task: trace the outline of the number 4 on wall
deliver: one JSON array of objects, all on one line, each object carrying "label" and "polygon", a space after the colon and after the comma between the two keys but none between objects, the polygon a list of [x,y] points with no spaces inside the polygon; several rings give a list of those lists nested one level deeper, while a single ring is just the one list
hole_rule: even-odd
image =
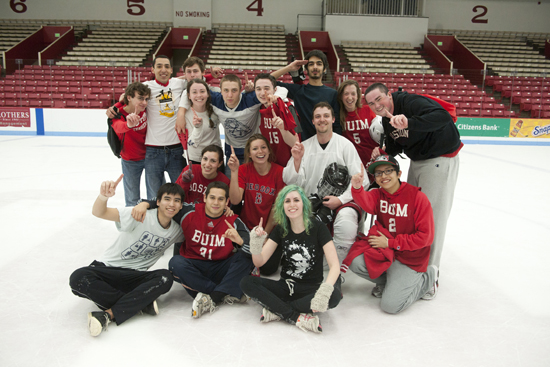
[{"label": "number 4 on wall", "polygon": [[[257,12],[256,16],[262,16],[263,10],[262,4],[262,0],[254,0],[246,9],[249,11],[255,11]],[[257,7],[253,7],[255,3],[256,4],[257,2]]]}]

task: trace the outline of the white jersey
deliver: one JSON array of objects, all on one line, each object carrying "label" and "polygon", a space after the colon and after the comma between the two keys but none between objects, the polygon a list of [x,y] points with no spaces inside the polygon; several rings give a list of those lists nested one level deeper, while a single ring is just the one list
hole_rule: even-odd
[{"label": "white jersey", "polygon": [[187,81],[182,79],[171,78],[166,86],[161,85],[155,80],[147,81],[143,83],[151,89],[151,94],[147,108],[148,126],[145,144],[155,146],[166,146],[181,143],[175,130],[176,119],[181,96],[187,85]]},{"label": "white jersey", "polygon": [[143,223],[134,220],[131,215],[132,207],[126,207],[124,208],[118,208],[120,222],[115,222],[116,226],[120,233],[114,244],[109,247],[103,254],[99,260],[108,266],[128,268],[136,270],[145,271],[153,265],[154,265],[168,247],[174,243],[183,241],[183,233],[180,225],[172,220],[168,229],[163,228],[160,224],[157,217],[157,209],[149,210]]},{"label": "white jersey", "polygon": [[[350,176],[360,173],[362,162],[355,148],[351,142],[345,138],[337,134],[333,133],[332,137],[325,149],[321,148],[316,135],[303,142],[305,152],[300,167],[299,172],[296,172],[294,165],[294,158],[291,157],[283,172],[283,180],[287,185],[296,184],[303,188],[308,196],[317,193],[317,188],[318,184],[322,178],[325,168],[330,164],[334,162],[347,167]],[[350,184],[342,195],[338,197],[343,204],[349,203],[352,199]],[[368,187],[368,178],[366,181]]]},{"label": "white jersey", "polygon": [[[222,147],[219,128],[219,121],[217,115],[213,114],[209,119],[207,112],[196,112],[199,117],[202,118],[202,123],[196,127],[192,123],[194,115],[193,111],[190,109],[185,113],[186,127],[188,131],[188,146],[189,158],[194,161],[200,162],[202,158],[201,151],[206,147],[213,144]],[[210,118],[215,126],[213,127],[210,126]]]}]

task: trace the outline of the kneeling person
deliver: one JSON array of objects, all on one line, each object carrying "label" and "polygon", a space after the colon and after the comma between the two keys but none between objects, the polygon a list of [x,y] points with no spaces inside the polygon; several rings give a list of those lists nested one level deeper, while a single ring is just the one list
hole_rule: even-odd
[{"label": "kneeling person", "polygon": [[99,259],[92,262],[89,266],[78,269],[70,277],[70,287],[75,295],[92,300],[102,311],[88,313],[88,326],[92,336],[98,336],[113,320],[118,326],[141,311],[155,316],[159,313],[156,298],[169,291],[173,282],[172,276],[168,270],[147,271],[163,254],[167,247],[182,240],[182,232],[180,226],[171,219],[182,208],[183,189],[178,185],[169,183],[161,186],[157,194],[157,209],[141,222],[135,221],[131,215],[132,208],[107,208],[108,198],[114,196],[116,187],[122,179],[122,174],[116,182],[110,181],[103,182],[100,189],[100,194],[94,203],[92,212],[96,217],[116,222],[117,228],[121,233],[113,245],[107,249]]},{"label": "kneeling person", "polygon": [[368,236],[360,236],[351,248],[343,263],[342,270],[345,271],[347,267],[359,276],[377,284],[371,294],[381,298],[381,307],[383,311],[394,314],[404,310],[420,299],[434,299],[438,284],[438,268],[434,265],[428,266],[431,245],[434,234],[434,218],[430,203],[426,195],[419,188],[399,180],[401,173],[398,162],[391,156],[381,154],[368,167],[368,171],[373,175],[380,188],[365,192],[363,186],[363,171],[352,178],[352,193],[354,201],[365,211],[378,217],[376,223],[369,231]]}]

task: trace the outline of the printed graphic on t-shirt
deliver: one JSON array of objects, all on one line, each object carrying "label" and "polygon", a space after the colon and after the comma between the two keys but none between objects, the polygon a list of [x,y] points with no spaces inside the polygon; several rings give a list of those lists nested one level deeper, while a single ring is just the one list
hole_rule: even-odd
[{"label": "printed graphic on t-shirt", "polygon": [[148,259],[154,256],[159,252],[163,252],[165,246],[169,239],[157,236],[150,233],[146,231],[141,236],[139,240],[134,243],[129,247],[125,249],[121,252],[121,259],[134,259],[141,256],[146,259]]},{"label": "printed graphic on t-shirt", "polygon": [[167,91],[163,90],[157,95],[156,94],[155,98],[160,107],[161,105],[160,111],[160,115],[167,117],[173,117],[175,114],[175,107],[173,103],[173,95],[170,87]]},{"label": "printed graphic on t-shirt", "polygon": [[284,255],[288,261],[289,267],[287,271],[287,275],[299,279],[303,279],[304,275],[308,273],[312,269],[314,265],[315,252],[315,248],[311,249],[312,253],[310,253],[310,249],[302,245],[298,244],[295,239],[292,243],[284,248]]},{"label": "printed graphic on t-shirt", "polygon": [[241,138],[250,135],[252,129],[236,119],[232,118],[227,118],[223,124],[226,134],[236,138]]}]

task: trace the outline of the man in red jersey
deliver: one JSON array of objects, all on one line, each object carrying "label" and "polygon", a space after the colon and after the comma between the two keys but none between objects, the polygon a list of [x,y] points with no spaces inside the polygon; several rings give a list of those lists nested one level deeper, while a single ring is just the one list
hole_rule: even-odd
[{"label": "man in red jersey", "polygon": [[285,167],[291,157],[291,149],[299,138],[295,131],[298,121],[296,121],[289,108],[292,104],[288,101],[284,101],[280,98],[274,95],[277,89],[277,83],[275,78],[269,74],[265,73],[259,73],[254,80],[254,85],[257,98],[263,105],[260,111],[261,118],[260,127],[260,131],[262,135],[269,139],[269,142],[275,156],[275,163]]},{"label": "man in red jersey", "polygon": [[[180,221],[184,235],[185,241],[180,248],[180,254],[173,257],[169,263],[169,269],[177,282],[181,283],[189,295],[194,297],[192,312],[193,318],[198,318],[205,312],[212,312],[220,305],[246,302],[246,298],[240,288],[240,281],[244,276],[249,275],[254,267],[251,257],[249,245],[249,232],[245,225],[236,215],[229,216],[223,215],[229,203],[229,187],[223,182],[216,181],[209,184],[204,195],[204,204],[184,204],[183,209],[173,217],[175,221]],[[151,207],[155,207],[155,201],[148,201]]]}]

